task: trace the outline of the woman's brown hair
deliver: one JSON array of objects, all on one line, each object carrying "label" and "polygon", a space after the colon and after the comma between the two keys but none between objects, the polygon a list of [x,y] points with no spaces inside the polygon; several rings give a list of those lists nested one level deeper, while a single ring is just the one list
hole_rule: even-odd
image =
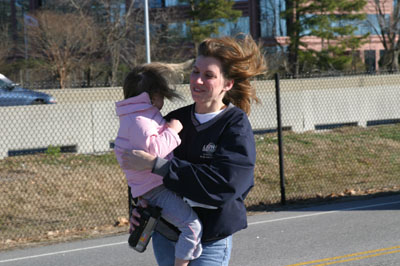
[{"label": "woman's brown hair", "polygon": [[124,100],[138,95],[144,92],[148,93],[151,99],[156,93],[168,99],[178,98],[182,98],[170,85],[176,80],[176,76],[173,68],[168,66],[167,64],[156,62],[151,63],[145,64],[138,66],[134,67],[130,73],[126,77],[123,86]]},{"label": "woman's brown hair", "polygon": [[266,65],[264,57],[261,52],[260,45],[255,42],[251,36],[242,34],[235,37],[236,38],[231,37],[209,38],[204,40],[199,46],[198,51],[198,55],[208,57],[213,57],[221,61],[222,69],[224,78],[235,81],[231,90],[226,93],[223,100],[225,104],[232,103],[244,111],[249,115],[252,101],[260,102],[259,98],[256,95],[255,89],[251,86],[250,79],[255,76],[265,73],[266,69]]}]

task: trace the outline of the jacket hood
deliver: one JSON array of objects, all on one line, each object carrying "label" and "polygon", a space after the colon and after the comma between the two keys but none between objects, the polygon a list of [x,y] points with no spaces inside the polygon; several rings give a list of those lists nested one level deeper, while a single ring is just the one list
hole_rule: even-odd
[{"label": "jacket hood", "polygon": [[[144,92],[140,94],[140,95],[116,102],[116,112],[118,116],[121,116],[126,115],[132,113],[138,112],[149,109],[154,107],[151,102],[149,94],[146,92]],[[134,105],[134,108],[131,106]]]}]

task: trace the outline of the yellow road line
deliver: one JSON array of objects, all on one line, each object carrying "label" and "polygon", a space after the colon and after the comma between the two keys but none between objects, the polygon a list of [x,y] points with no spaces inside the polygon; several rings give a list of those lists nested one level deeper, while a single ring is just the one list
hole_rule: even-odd
[{"label": "yellow road line", "polygon": [[[340,256],[329,258],[300,263],[288,265],[286,266],[291,266],[310,265],[315,263],[324,262],[329,262],[327,263],[319,264],[313,266],[321,266],[334,264],[336,263],[340,263],[348,261],[363,259],[383,255],[400,252],[400,250],[391,251],[387,252],[383,252],[384,251],[396,249],[400,249],[400,246],[396,246],[392,247],[362,252],[355,253],[342,256]],[[344,259],[342,258],[350,258],[345,260],[335,261],[332,260]],[[366,255],[364,254],[371,254],[367,256],[357,257],[354,256]],[[372,254],[370,253],[379,253],[377,254]],[[354,257],[356,258],[351,258],[350,257]]]},{"label": "yellow road line", "polygon": [[368,258],[380,256],[390,254],[396,253],[400,252],[400,250],[394,250],[396,251],[391,251],[387,252],[374,254],[366,256],[352,258],[350,259],[343,260],[331,262],[321,264],[313,265],[316,266],[322,266],[331,265],[333,264],[346,262],[359,260]]}]

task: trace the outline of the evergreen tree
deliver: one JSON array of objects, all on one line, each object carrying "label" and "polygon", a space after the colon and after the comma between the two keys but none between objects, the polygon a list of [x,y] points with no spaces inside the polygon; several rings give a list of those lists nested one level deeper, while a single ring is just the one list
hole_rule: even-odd
[{"label": "evergreen tree", "polygon": [[[322,0],[318,1],[300,0],[286,0],[286,10],[282,14],[287,21],[288,33],[290,39],[289,50],[289,64],[292,68],[290,72],[294,75],[298,75],[300,70],[309,70],[311,64],[313,68],[317,67],[321,70],[342,70],[352,63],[352,57],[348,55],[349,51],[352,52],[359,47],[368,35],[358,36],[353,35],[358,28],[354,23],[365,19],[365,15],[361,12],[367,2],[364,0]],[[307,47],[307,44],[302,39],[307,36],[312,36],[317,37],[321,44],[321,50],[313,50]],[[312,58],[311,62],[304,61]],[[308,65],[308,69],[304,68]]]},{"label": "evergreen tree", "polygon": [[219,32],[219,27],[223,26],[227,22],[236,22],[241,15],[241,11],[233,9],[234,1],[232,0],[210,0],[206,1],[200,0],[179,0],[180,3],[189,5],[190,9],[188,14],[191,19],[187,23],[192,40],[194,43],[196,48],[199,43],[205,38],[209,37],[214,34],[217,35]]}]

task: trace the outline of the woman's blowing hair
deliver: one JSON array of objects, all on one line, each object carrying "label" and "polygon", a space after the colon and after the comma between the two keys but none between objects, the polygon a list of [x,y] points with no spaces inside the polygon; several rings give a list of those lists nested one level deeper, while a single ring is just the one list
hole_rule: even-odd
[{"label": "woman's blowing hair", "polygon": [[144,92],[148,93],[151,99],[156,93],[170,100],[174,98],[182,98],[171,86],[177,78],[174,69],[167,64],[156,62],[145,64],[138,66],[134,67],[130,73],[126,77],[123,86],[124,100],[138,95]]},{"label": "woman's blowing hair", "polygon": [[230,102],[249,114],[252,101],[259,102],[259,100],[256,95],[255,89],[251,86],[250,79],[255,76],[265,73],[266,69],[266,65],[264,57],[260,50],[260,46],[248,35],[239,35],[235,38],[231,37],[209,38],[203,41],[199,46],[198,51],[198,55],[208,57],[213,57],[221,61],[222,69],[224,78],[235,81],[232,89],[227,92],[223,100],[225,104]]}]

